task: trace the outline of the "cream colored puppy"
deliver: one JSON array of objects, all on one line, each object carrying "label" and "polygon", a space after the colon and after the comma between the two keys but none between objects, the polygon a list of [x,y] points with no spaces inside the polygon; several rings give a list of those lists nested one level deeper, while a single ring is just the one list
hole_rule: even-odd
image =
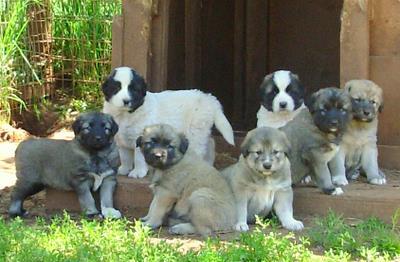
[{"label": "cream colored puppy", "polygon": [[293,197],[290,163],[287,156],[289,149],[289,142],[284,133],[276,129],[267,127],[260,127],[249,132],[241,146],[241,154],[239,162],[223,170],[222,173],[230,185],[234,194],[236,201],[236,210],[237,216],[235,228],[238,231],[245,231],[249,230],[248,223],[255,223],[255,215],[265,216],[273,209],[278,217],[284,228],[291,230],[301,230],[303,227],[303,223],[293,218]]},{"label": "cream colored puppy", "polygon": [[372,81],[366,80],[351,80],[345,84],[344,90],[350,95],[352,102],[353,119],[350,123],[343,137],[340,147],[339,152],[335,158],[336,168],[332,169],[332,179],[335,184],[342,184],[344,185],[348,183],[346,176],[354,179],[358,177],[360,171],[365,173],[369,183],[379,185],[386,184],[386,179],[384,174],[379,170],[378,165],[377,135],[378,123],[378,113],[382,111],[383,106],[382,89]]},{"label": "cream colored puppy", "polygon": [[137,143],[140,147],[146,161],[155,171],[151,186],[154,194],[147,216],[142,219],[144,223],[152,228],[156,228],[162,225],[165,220],[175,221],[173,226],[170,222],[170,234],[199,234],[206,236],[218,231],[232,229],[235,218],[235,211],[234,198],[227,183],[217,170],[188,149],[188,139],[169,125],[154,125],[145,128],[142,136],[138,138]]}]

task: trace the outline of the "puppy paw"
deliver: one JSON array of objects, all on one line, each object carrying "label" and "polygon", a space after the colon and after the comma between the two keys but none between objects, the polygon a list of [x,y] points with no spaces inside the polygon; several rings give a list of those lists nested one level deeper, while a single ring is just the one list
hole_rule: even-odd
[{"label": "puppy paw", "polygon": [[169,232],[170,234],[181,235],[194,234],[195,232],[195,228],[189,223],[181,223],[183,224],[178,224],[173,226],[169,228]]},{"label": "puppy paw", "polygon": [[131,169],[127,167],[121,165],[118,169],[118,174],[123,175],[128,175]]},{"label": "puppy paw", "polygon": [[152,229],[156,229],[161,226],[161,222],[154,222],[150,220],[152,219],[148,219],[148,220],[141,223],[143,224],[141,225],[146,226]]},{"label": "puppy paw", "polygon": [[356,169],[349,171],[346,173],[346,177],[351,180],[355,180],[358,179],[359,175],[360,177],[360,170],[361,169],[357,168]]},{"label": "puppy paw", "polygon": [[137,168],[133,169],[130,173],[129,171],[128,177],[133,178],[142,178],[147,175],[148,169],[138,169]]},{"label": "puppy paw", "polygon": [[312,182],[312,180],[311,176],[308,175],[308,176],[303,177],[300,182],[302,184],[308,184]]},{"label": "puppy paw", "polygon": [[243,222],[241,222],[237,223],[234,227],[234,230],[241,232],[244,232],[249,230],[249,227],[247,223]]},{"label": "puppy paw", "polygon": [[149,216],[147,215],[138,219],[142,222],[146,222],[149,218]]},{"label": "puppy paw", "polygon": [[332,183],[337,186],[344,186],[348,185],[348,181],[345,176],[334,176],[336,177],[332,177]]},{"label": "puppy paw", "polygon": [[345,192],[341,189],[343,188],[337,187],[332,191],[331,195],[341,195]]},{"label": "puppy paw", "polygon": [[106,218],[110,218],[117,219],[122,217],[121,212],[113,208],[102,208],[102,215]]},{"label": "puppy paw", "polygon": [[371,184],[378,185],[382,185],[386,184],[386,178],[382,177],[383,178],[374,178],[368,181]]},{"label": "puppy paw", "polygon": [[287,229],[293,231],[299,231],[303,229],[304,227],[303,223],[300,221],[295,219],[291,219],[293,220],[287,221],[284,223],[282,223],[282,226]]}]

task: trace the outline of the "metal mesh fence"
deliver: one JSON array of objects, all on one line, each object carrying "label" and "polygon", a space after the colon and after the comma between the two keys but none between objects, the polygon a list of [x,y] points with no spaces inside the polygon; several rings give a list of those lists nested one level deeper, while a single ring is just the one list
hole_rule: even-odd
[{"label": "metal mesh fence", "polygon": [[0,0],[0,65],[0,114],[6,114],[11,108],[5,108],[19,103],[18,98],[22,98],[27,104],[37,103],[45,98],[54,100],[74,98],[89,102],[100,103],[101,99],[99,90],[100,82],[109,73],[111,65],[111,51],[112,21],[114,16],[121,13],[121,0]]}]

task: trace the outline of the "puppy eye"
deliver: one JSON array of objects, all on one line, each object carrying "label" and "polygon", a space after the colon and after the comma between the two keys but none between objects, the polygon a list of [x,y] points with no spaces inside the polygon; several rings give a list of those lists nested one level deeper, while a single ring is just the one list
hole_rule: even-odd
[{"label": "puppy eye", "polygon": [[145,142],[144,145],[146,147],[151,147],[153,144],[153,142],[151,141],[147,142]]},{"label": "puppy eye", "polygon": [[170,151],[174,150],[174,147],[172,145],[168,145],[167,149]]},{"label": "puppy eye", "polygon": [[376,101],[372,100],[369,102],[374,105],[376,104]]},{"label": "puppy eye", "polygon": [[361,102],[361,98],[354,98],[354,101],[357,103]]},{"label": "puppy eye", "polygon": [[277,156],[278,154],[279,156],[280,151],[276,150],[272,150],[274,151],[272,153]]}]

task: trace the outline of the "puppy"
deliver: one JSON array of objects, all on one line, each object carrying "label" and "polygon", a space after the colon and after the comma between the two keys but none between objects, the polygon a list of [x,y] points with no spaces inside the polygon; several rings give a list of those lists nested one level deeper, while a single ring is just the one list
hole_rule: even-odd
[{"label": "puppy", "polygon": [[257,127],[267,126],[268,127],[280,128],[290,121],[305,107],[304,102],[304,88],[297,75],[296,75],[289,71],[284,70],[280,70],[266,76],[265,77],[260,87],[261,105],[259,110],[257,113]]},{"label": "puppy", "polygon": [[267,127],[262,127],[253,130],[248,133],[241,146],[241,155],[237,163],[223,170],[222,174],[227,180],[231,187],[236,200],[236,212],[237,216],[235,228],[238,231],[247,231],[249,228],[247,223],[255,223],[255,215],[266,216],[273,208],[284,227],[290,230],[301,230],[303,226],[302,222],[294,219],[292,206],[293,198],[293,193],[291,185],[291,178],[290,163],[287,157],[290,147],[289,142],[284,133],[276,129]]},{"label": "puppy", "polygon": [[147,92],[147,86],[143,78],[132,69],[127,67],[121,67],[113,70],[111,74],[102,86],[105,99],[103,111],[112,115],[115,119],[119,126],[119,131],[116,137],[116,141],[119,147],[121,163],[118,173],[124,175],[129,174],[128,177],[142,177],[147,174],[148,168],[140,151],[135,145],[137,138],[146,126],[160,123],[173,125],[179,132],[184,133],[190,141],[189,148],[212,165],[214,161],[214,143],[210,136],[211,129],[214,124],[228,143],[234,145],[234,140],[232,127],[223,113],[221,105],[215,97],[197,90],[166,91],[158,93]]},{"label": "puppy", "polygon": [[10,216],[22,216],[27,213],[23,208],[23,202],[29,196],[37,193],[47,187],[65,190],[76,190],[82,211],[87,215],[91,216],[99,213],[96,207],[94,199],[91,193],[91,189],[96,190],[100,187],[100,193],[101,211],[103,216],[117,218],[121,217],[120,212],[113,208],[113,195],[116,184],[116,170],[118,166],[118,153],[113,138],[119,128],[111,116],[103,113],[95,112],[80,115],[72,125],[75,135],[74,139],[70,141],[64,140],[55,140],[42,138],[23,141],[16,149],[15,158],[17,180],[12,195],[9,210]]},{"label": "puppy", "polygon": [[343,135],[351,118],[351,100],[347,93],[337,88],[325,88],[316,92],[312,95],[307,103],[309,110],[304,109],[291,121],[281,128],[281,129],[287,136],[292,146],[292,149],[289,155],[292,171],[292,179],[295,184],[306,176],[311,174],[317,185],[324,193],[334,195],[342,194],[343,190],[339,187],[335,187],[333,183],[330,168],[335,168],[335,161],[331,162],[339,150],[339,146]]},{"label": "puppy", "polygon": [[336,163],[335,165],[336,169],[332,170],[333,180],[337,184],[346,185],[348,182],[346,178],[346,172],[349,177],[354,179],[358,177],[360,169],[366,174],[369,183],[379,185],[386,184],[385,175],[379,170],[378,165],[377,135],[378,123],[378,113],[382,111],[383,103],[381,88],[373,82],[368,80],[353,80],[346,83],[344,89],[350,96],[352,101],[353,119],[343,136],[343,141],[341,142],[339,152],[335,158]]},{"label": "puppy", "polygon": [[178,222],[170,227],[170,234],[191,234],[195,233],[206,236],[218,231],[231,229],[235,219],[235,208],[233,195],[227,183],[216,169],[190,151],[189,141],[183,133],[178,133],[170,125],[153,125],[145,128],[142,136],[136,140],[144,155],[146,161],[155,171],[151,185],[154,195],[147,215],[142,219],[146,225],[156,228],[162,225],[164,219],[169,218]]}]

